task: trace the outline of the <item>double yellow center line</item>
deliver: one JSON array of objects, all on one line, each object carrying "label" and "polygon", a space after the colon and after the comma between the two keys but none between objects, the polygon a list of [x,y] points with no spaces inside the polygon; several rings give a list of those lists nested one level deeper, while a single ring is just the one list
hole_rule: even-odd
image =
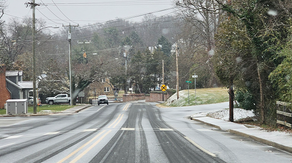
[{"label": "double yellow center line", "polygon": [[71,157],[78,152],[84,148],[100,136],[101,136],[96,142],[89,147],[83,152],[71,161],[70,163],[74,163],[76,162],[92,149],[94,147],[107,135],[112,131],[110,130],[106,132],[105,130],[104,130],[86,143],[71,153],[66,157],[59,161],[58,162],[58,163],[62,163]]},{"label": "double yellow center line", "polygon": [[[113,127],[114,128],[119,124],[122,119],[124,115],[125,114],[119,114],[119,115],[115,121],[109,126],[108,127],[108,128],[112,128]],[[128,103],[124,106],[123,111],[127,111],[128,107],[129,109],[130,103]]]},{"label": "double yellow center line", "polygon": [[[58,161],[58,163],[62,163],[67,160],[81,150],[87,146],[91,143],[98,138],[100,138],[90,146],[84,151],[71,161],[70,163],[74,163],[78,161],[80,159],[86,154],[101,141],[104,137],[108,135],[112,130],[110,130],[106,132],[106,129],[98,134],[93,138],[83,145],[74,151],[64,158],[62,160]],[[116,119],[108,128],[114,128],[119,124],[122,119],[124,115],[125,114],[119,114],[119,115]],[[123,109],[123,111],[127,111],[130,105],[130,103],[127,103]]]}]

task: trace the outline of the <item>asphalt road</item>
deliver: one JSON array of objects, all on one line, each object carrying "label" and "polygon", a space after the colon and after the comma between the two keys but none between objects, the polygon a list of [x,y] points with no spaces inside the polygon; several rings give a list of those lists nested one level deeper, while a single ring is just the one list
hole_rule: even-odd
[{"label": "asphalt road", "polygon": [[126,103],[94,106],[72,115],[55,115],[36,117],[16,117],[20,122],[11,126],[0,127],[0,162],[17,162],[21,163],[26,162],[73,162],[91,162],[95,163],[99,162],[112,163],[110,162],[129,163],[146,163],[150,162],[159,163],[164,162],[183,163],[190,162],[194,163],[241,162],[291,162],[292,158],[291,154],[276,149],[250,140],[233,135],[227,132],[223,132],[206,125],[190,120],[186,117],[195,113],[203,111],[207,109],[213,110],[225,108],[225,104],[207,105],[196,107],[168,108],[158,108],[154,105],[150,103],[138,103]]}]

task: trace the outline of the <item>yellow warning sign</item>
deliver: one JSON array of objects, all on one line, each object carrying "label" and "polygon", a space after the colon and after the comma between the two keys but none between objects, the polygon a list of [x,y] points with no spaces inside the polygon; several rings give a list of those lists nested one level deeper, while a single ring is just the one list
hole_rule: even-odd
[{"label": "yellow warning sign", "polygon": [[167,90],[167,86],[164,84],[160,87],[162,91],[166,91]]}]

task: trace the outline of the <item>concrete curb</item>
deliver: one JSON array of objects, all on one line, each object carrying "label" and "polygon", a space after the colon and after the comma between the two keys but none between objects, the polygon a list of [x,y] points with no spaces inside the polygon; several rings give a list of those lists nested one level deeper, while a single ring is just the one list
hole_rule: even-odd
[{"label": "concrete curb", "polygon": [[220,126],[210,123],[201,120],[196,118],[191,118],[189,119],[194,120],[208,125],[219,129],[223,131],[225,131],[241,136],[252,139],[261,143],[269,145],[280,149],[285,151],[290,152],[292,153],[292,147],[286,146],[282,144],[277,143],[266,139],[261,138],[257,136],[252,135],[242,132],[234,130],[236,129],[231,129],[225,130],[220,127]]},{"label": "concrete curb", "polygon": [[222,127],[212,124],[213,123],[210,123],[206,122],[198,119],[196,118],[189,118],[192,120],[200,122],[208,125],[219,129],[223,131],[227,131],[220,128]]},{"label": "concrete curb", "polygon": [[238,131],[232,129],[230,130],[229,131],[229,132],[234,134],[248,138],[250,138],[257,141],[271,146],[287,151],[292,153],[292,147],[289,147],[275,142],[268,140],[252,135],[248,134]]}]

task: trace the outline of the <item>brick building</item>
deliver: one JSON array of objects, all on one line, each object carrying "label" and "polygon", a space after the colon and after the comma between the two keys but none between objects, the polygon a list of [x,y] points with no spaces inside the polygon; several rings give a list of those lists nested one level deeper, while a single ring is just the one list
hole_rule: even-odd
[{"label": "brick building", "polygon": [[7,99],[25,99],[29,100],[29,94],[33,89],[33,82],[31,81],[23,81],[23,72],[21,71],[6,71],[5,65],[1,65],[0,68],[0,108],[4,108],[4,104],[6,103]]},{"label": "brick building", "polygon": [[4,104],[5,104],[7,100],[11,98],[10,93],[7,88],[6,85],[6,69],[5,65],[0,65],[0,109],[3,108],[4,108]]}]

